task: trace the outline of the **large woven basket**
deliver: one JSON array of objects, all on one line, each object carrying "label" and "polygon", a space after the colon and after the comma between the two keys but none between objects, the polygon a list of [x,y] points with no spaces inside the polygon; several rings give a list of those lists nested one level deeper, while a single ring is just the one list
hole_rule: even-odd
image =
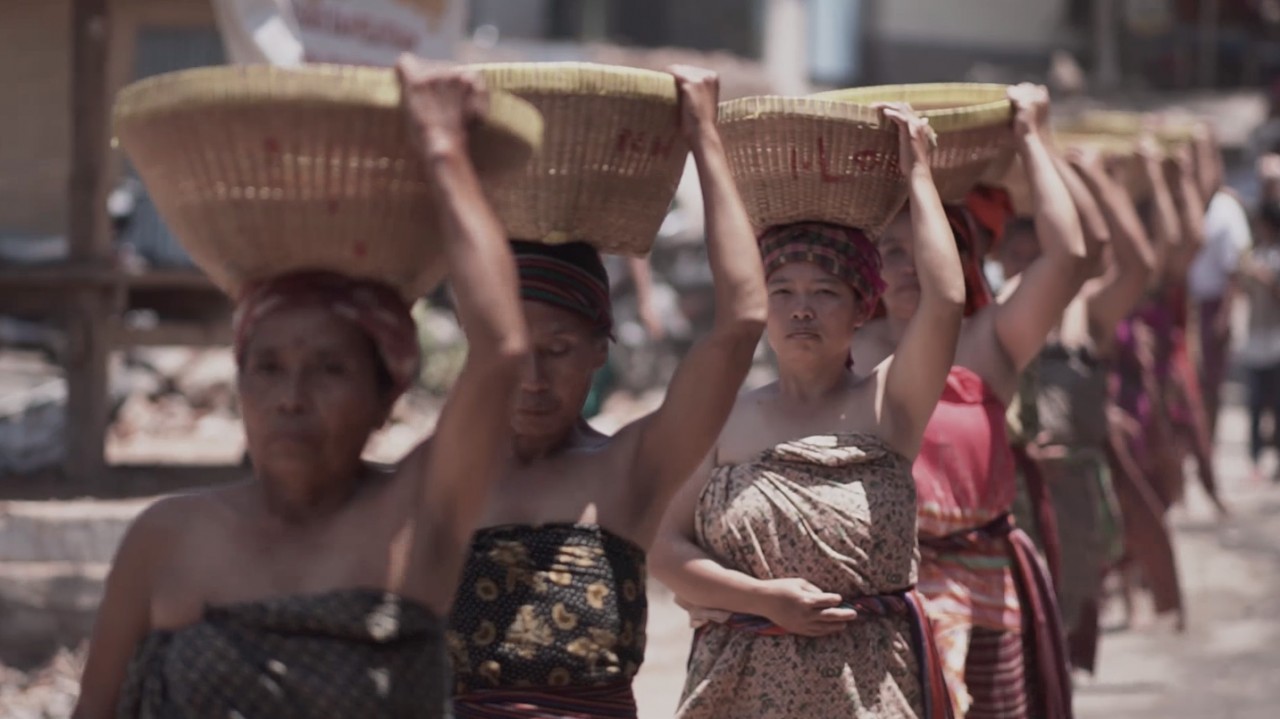
[{"label": "large woven basket", "polygon": [[1057,132],[1054,140],[1060,150],[1065,151],[1073,147],[1090,147],[1100,152],[1110,165],[1118,166],[1117,179],[1126,189],[1134,202],[1144,202],[1151,198],[1154,190],[1147,176],[1142,161],[1137,154],[1137,135],[1126,135],[1072,132]]},{"label": "large woven basket", "polygon": [[[296,270],[331,270],[385,281],[410,301],[429,291],[444,275],[443,249],[437,238],[439,218],[401,110],[399,83],[389,69],[318,66],[290,69],[263,66],[201,68],[163,75],[132,84],[119,94],[115,108],[115,133],[141,176],[165,221],[199,266],[226,292],[237,297],[248,283]],[[471,134],[471,154],[484,180],[520,171],[541,141],[542,121],[534,107],[509,94],[491,92],[487,117]]]},{"label": "large woven basket", "polygon": [[868,105],[884,102],[905,102],[929,121],[938,136],[938,145],[932,155],[931,162],[935,183],[944,202],[958,202],[986,176],[1001,176],[1007,172],[1015,153],[1010,125],[1012,110],[1006,85],[966,83],[935,83],[929,84],[873,86],[820,93],[817,97]]},{"label": "large woven basket", "polygon": [[680,131],[677,92],[674,78],[666,73],[585,63],[505,63],[474,65],[489,85],[528,100],[544,115],[546,129],[541,153],[524,171],[498,180],[487,187],[493,205],[512,238],[553,244],[585,240],[601,251],[636,256],[647,254],[671,205],[689,150]]},{"label": "large woven basket", "polygon": [[1123,111],[1090,110],[1058,124],[1061,131],[1076,134],[1110,135],[1132,140],[1148,131],[1168,149],[1192,141],[1198,120],[1191,116],[1168,114],[1146,114]]},{"label": "large woven basket", "polygon": [[896,128],[881,119],[879,111],[856,104],[813,98],[753,97],[723,103],[720,108],[720,128],[731,168],[753,224],[759,229],[802,221],[828,222],[878,232],[897,214],[906,199],[907,185],[899,164],[899,140]]}]

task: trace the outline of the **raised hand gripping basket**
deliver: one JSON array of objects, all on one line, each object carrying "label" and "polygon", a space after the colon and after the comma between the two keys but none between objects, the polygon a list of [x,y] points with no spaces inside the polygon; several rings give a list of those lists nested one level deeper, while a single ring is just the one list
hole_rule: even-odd
[{"label": "raised hand gripping basket", "polygon": [[[143,80],[120,91],[115,108],[115,132],[166,222],[197,264],[225,292],[237,297],[248,283],[303,269],[329,270],[386,281],[410,301],[435,287],[445,272],[436,210],[401,108],[399,85],[391,69],[317,66],[290,69],[261,66],[217,66],[172,73]],[[522,169],[541,141],[543,121],[532,105],[506,93],[492,92],[486,117],[470,134],[471,154],[484,181]]]}]

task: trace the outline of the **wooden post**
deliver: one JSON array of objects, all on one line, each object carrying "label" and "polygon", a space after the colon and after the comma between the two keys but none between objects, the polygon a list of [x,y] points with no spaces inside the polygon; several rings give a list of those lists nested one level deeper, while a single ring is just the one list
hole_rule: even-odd
[{"label": "wooden post", "polygon": [[1096,89],[1104,92],[1116,89],[1121,83],[1121,71],[1119,53],[1119,43],[1120,21],[1116,0],[1094,0],[1092,15],[1092,28],[1094,59],[1093,80]]},{"label": "wooden post", "polygon": [[1198,84],[1204,88],[1211,88],[1216,85],[1218,65],[1218,47],[1221,13],[1220,0],[1200,0],[1197,27],[1199,33],[1198,72]]},{"label": "wooden post", "polygon": [[[68,199],[70,255],[73,263],[110,267],[112,252],[106,204],[109,143],[109,76],[110,0],[72,0],[72,67],[70,109],[72,114],[71,165]],[[68,395],[66,428],[67,474],[78,483],[90,485],[103,479],[108,392],[108,328],[114,314],[110,295],[97,285],[78,287],[67,326],[70,351],[67,368]]]}]

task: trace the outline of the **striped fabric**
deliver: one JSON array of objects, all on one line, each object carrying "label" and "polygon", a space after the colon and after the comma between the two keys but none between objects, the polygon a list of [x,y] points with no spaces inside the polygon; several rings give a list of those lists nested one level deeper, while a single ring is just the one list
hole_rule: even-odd
[{"label": "striped fabric", "polygon": [[636,719],[638,711],[630,681],[624,681],[603,686],[589,687],[558,687],[553,691],[540,691],[533,689],[490,689],[472,694],[456,696],[454,700],[454,718],[459,719],[591,719]]},{"label": "striped fabric", "polygon": [[766,274],[771,274],[784,265],[795,262],[804,262],[816,265],[849,285],[866,307],[874,307],[886,287],[881,275],[882,260],[877,247],[862,230],[828,223],[806,222],[768,228],[758,239]]},{"label": "striped fabric", "polygon": [[972,634],[965,672],[967,685],[974,699],[973,706],[966,715],[966,719],[1027,719],[1032,718],[1030,696],[1025,669],[1023,635],[1018,632],[999,631],[975,627]]},{"label": "striped fabric", "polygon": [[[924,709],[921,719],[954,719],[953,706],[948,692],[932,630],[919,597],[913,589],[899,593],[851,598],[840,607],[857,611],[861,618],[884,617],[907,617],[911,627],[913,648],[919,663],[919,674],[924,691]],[[766,636],[785,636],[790,633],[765,617],[745,614],[732,614],[724,625],[730,628]],[[708,624],[704,625],[695,636],[696,643]]]},{"label": "striped fabric", "polygon": [[585,319],[595,331],[611,335],[613,323],[608,274],[597,251],[588,244],[579,242],[556,245],[519,241],[513,241],[512,245],[518,269],[522,299],[544,303],[569,311]]},{"label": "striped fabric", "polygon": [[[1020,637],[1022,627],[1030,627],[1031,651],[1024,655],[1020,638],[1015,661],[1023,664],[1029,657],[1035,664],[1034,678],[1041,694],[1038,698],[1043,705],[1032,715],[1044,719],[1072,719],[1071,686],[1064,635],[1051,578],[1029,536],[1015,526],[1011,514],[1005,513],[981,527],[938,538],[921,538],[921,549],[937,555],[962,557],[967,553],[984,551],[995,540],[1004,542],[1012,568],[1012,573],[1021,601],[1021,623],[1001,630],[972,626],[969,637],[969,650],[965,668],[965,681],[973,703],[965,716],[973,717],[995,709],[984,700],[995,701],[998,708],[1004,700],[1004,693],[1016,690],[1006,685],[989,691],[984,696],[968,683],[974,660],[973,652],[979,648],[974,642],[983,632]],[[996,660],[978,663],[980,674],[989,666],[992,679],[1010,678],[1009,670],[1000,667],[1005,661],[1013,661],[1006,646]],[[989,716],[1016,716],[996,713]],[[1026,683],[1019,681],[1017,688]]]}]

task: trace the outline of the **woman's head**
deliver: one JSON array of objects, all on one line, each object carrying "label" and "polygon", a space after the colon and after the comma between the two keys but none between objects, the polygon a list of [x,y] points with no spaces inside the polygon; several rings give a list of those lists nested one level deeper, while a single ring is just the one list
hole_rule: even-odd
[{"label": "woman's head", "polygon": [[875,246],[861,230],[824,223],[798,223],[770,228],[760,237],[760,247],[765,269],[769,300],[767,335],[783,369],[793,362],[847,362],[854,331],[869,318],[884,288],[881,258]]},{"label": "woman's head", "polygon": [[557,245],[523,242],[513,242],[526,318],[533,347],[532,357],[523,376],[511,425],[518,439],[535,444],[555,444],[561,441],[579,421],[583,406],[591,389],[594,373],[606,363],[613,325],[608,276],[597,250],[582,242]]},{"label": "woman's head", "polygon": [[416,376],[420,358],[415,327],[407,304],[387,285],[325,272],[304,272],[277,278],[251,288],[240,301],[235,318],[235,355],[239,370],[238,385],[249,450],[255,466],[267,476],[318,482],[326,474],[349,471],[356,466],[371,433],[385,422],[394,403]]},{"label": "woman's head", "polygon": [[[1004,239],[1005,218],[1001,213],[1012,210],[1005,194],[1002,199],[979,198],[972,192],[965,206],[950,205],[945,208],[947,219],[959,252],[966,289],[965,316],[971,315],[992,302],[992,294],[985,277],[983,264],[986,251],[999,249]],[[914,232],[909,209],[905,207],[883,233],[879,244],[881,253],[884,257],[886,288],[881,310],[888,317],[904,321],[914,316],[920,301],[920,286],[916,275],[914,257]]]}]

